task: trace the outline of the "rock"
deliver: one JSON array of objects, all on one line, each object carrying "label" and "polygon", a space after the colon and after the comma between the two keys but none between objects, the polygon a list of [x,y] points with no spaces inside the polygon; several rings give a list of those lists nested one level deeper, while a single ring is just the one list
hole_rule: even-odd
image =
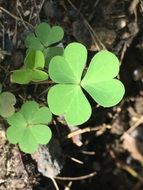
[{"label": "rock", "polygon": [[38,170],[41,174],[47,177],[54,177],[60,174],[62,168],[64,163],[64,158],[62,154],[62,151],[60,147],[59,141],[53,138],[47,146],[45,145],[41,145],[36,153],[32,154],[32,158],[36,160],[37,164]]}]

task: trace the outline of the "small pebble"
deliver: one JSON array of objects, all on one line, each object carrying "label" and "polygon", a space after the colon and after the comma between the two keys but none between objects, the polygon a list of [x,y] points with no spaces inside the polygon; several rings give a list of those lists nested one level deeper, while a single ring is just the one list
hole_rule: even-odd
[{"label": "small pebble", "polygon": [[118,29],[124,29],[122,28],[126,27],[127,23],[126,19],[122,18],[123,19],[119,19],[116,24]]},{"label": "small pebble", "polygon": [[27,9],[24,13],[24,15],[25,17],[29,15],[30,13],[29,9],[28,11]]},{"label": "small pebble", "polygon": [[138,81],[143,79],[143,67],[141,66],[137,68],[136,68],[133,73],[133,79],[136,81]]}]

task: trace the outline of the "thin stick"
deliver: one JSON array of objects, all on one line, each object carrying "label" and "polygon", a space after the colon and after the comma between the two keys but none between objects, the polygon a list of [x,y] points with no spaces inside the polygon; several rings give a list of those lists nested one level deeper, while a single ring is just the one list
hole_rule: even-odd
[{"label": "thin stick", "polygon": [[40,13],[43,6],[45,2],[45,0],[42,0],[39,11],[38,12]]},{"label": "thin stick", "polygon": [[22,22],[24,27],[26,28],[24,29],[28,29],[28,28],[25,23],[20,11],[19,10],[18,6],[20,2],[18,1],[20,0],[17,0],[16,5],[16,9]]},{"label": "thin stick", "polygon": [[10,16],[14,19],[18,21],[21,21],[27,24],[31,27],[33,28],[33,26],[29,23],[27,21],[23,20],[15,15],[11,13],[2,7],[0,5],[0,10],[1,10]]},{"label": "thin stick", "polygon": [[92,151],[85,151],[84,150],[80,151],[82,154],[91,155],[96,155],[96,152]]},{"label": "thin stick", "polygon": [[[134,131],[139,125],[143,123],[143,116],[140,118],[139,118],[137,122],[128,129],[125,133],[129,133],[128,134]],[[122,139],[123,139],[124,135],[124,134],[119,138]]]},{"label": "thin stick", "polygon": [[86,179],[90,178],[96,175],[98,173],[94,172],[92,173],[91,173],[87,175],[76,177],[58,177],[60,176],[55,177],[55,179],[67,181],[72,181],[70,180],[74,181]]},{"label": "thin stick", "polygon": [[136,171],[131,167],[129,165],[121,163],[117,163],[117,166],[128,172],[130,175],[136,178],[142,182],[143,182],[143,177]]},{"label": "thin stick", "polygon": [[129,173],[130,175],[136,178],[140,181],[143,182],[143,178],[140,174],[127,164],[117,159],[115,154],[113,150],[112,151],[110,148],[109,153],[112,159],[113,158],[115,161],[115,163],[117,167],[122,169]]},{"label": "thin stick", "polygon": [[79,160],[76,158],[72,157],[68,155],[65,155],[73,161],[80,164],[84,164],[84,162],[80,160]]},{"label": "thin stick", "polygon": [[[67,138],[71,138],[77,135],[83,134],[84,133],[97,131],[101,129],[101,126],[97,126],[99,127],[90,128],[88,127],[83,129],[79,129],[71,132],[71,133],[68,134]],[[108,127],[108,125],[104,125],[107,127]]]},{"label": "thin stick", "polygon": [[[105,45],[102,43],[98,36],[92,28],[89,23],[84,17],[80,12],[80,14],[81,16],[84,21],[86,26],[87,26],[88,31],[89,31],[92,38],[94,42],[94,43],[97,47],[98,51],[102,49],[106,49]],[[68,1],[68,3],[76,10],[77,10],[76,6],[69,0]],[[100,46],[98,44],[99,42]]]},{"label": "thin stick", "polygon": [[52,181],[56,190],[59,190],[59,188],[54,178],[52,177],[49,178],[52,180]]},{"label": "thin stick", "polygon": [[[78,135],[92,131],[90,130],[92,129],[88,127],[88,128],[83,129],[79,129],[70,133],[69,133],[67,137],[70,138],[74,137],[74,136]],[[96,130],[95,129],[95,131],[96,131]]]},{"label": "thin stick", "polygon": [[[91,31],[91,33],[93,36],[92,38],[93,38],[95,44],[96,43],[96,45],[98,45],[96,41],[98,41],[99,44],[100,44],[101,48],[98,46],[98,50],[101,50],[101,48],[103,49],[106,49],[105,45],[102,43],[98,36],[95,32],[89,23],[88,23],[88,21],[83,17],[84,18],[84,21],[87,26],[88,30]],[[93,37],[94,37],[94,38]],[[96,39],[96,40],[95,40]]]},{"label": "thin stick", "polygon": [[37,13],[36,20],[38,17],[40,23],[40,19],[39,15],[43,6],[45,2],[45,0],[42,0],[41,4],[40,2],[40,7],[38,11],[37,5],[35,0],[34,1],[35,7],[37,11]]},{"label": "thin stick", "polygon": [[136,10],[139,3],[139,0],[132,0],[132,1],[129,8],[130,13],[133,14]]}]

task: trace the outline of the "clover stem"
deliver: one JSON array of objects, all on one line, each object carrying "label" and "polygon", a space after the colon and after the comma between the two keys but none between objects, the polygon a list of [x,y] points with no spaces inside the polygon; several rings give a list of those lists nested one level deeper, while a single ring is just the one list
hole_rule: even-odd
[{"label": "clover stem", "polygon": [[53,81],[46,80],[44,81],[32,82],[30,83],[33,84],[55,84],[55,82]]}]

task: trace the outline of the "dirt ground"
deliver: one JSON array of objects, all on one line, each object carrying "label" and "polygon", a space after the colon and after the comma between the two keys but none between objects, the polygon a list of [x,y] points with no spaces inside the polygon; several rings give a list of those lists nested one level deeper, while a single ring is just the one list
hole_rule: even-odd
[{"label": "dirt ground", "polygon": [[60,118],[55,118],[50,126],[53,133],[53,137],[50,143],[46,146],[40,146],[38,151],[32,155],[28,155],[23,153],[15,146],[9,144],[6,139],[5,134],[7,123],[0,117],[0,190],[81,190],[143,190],[143,1],[141,0],[40,0],[0,0],[0,81],[3,86],[3,90],[13,92],[17,98],[16,109],[18,110],[24,101],[33,99],[46,104],[46,95],[45,90],[48,86],[40,84],[38,85],[31,84],[22,86],[10,83],[10,75],[11,71],[21,67],[22,65],[26,50],[24,40],[29,31],[33,30],[35,25],[41,22],[47,22],[51,25],[61,25],[66,33],[62,42],[64,46],[73,41],[77,41],[83,43],[88,49],[89,59],[98,51],[105,48],[113,52],[117,55],[121,62],[120,72],[119,77],[124,84],[126,89],[126,93],[122,101],[115,107],[106,109],[98,106],[93,101],[89,99],[92,105],[93,112],[89,121],[80,126],[70,129],[63,122]]}]

